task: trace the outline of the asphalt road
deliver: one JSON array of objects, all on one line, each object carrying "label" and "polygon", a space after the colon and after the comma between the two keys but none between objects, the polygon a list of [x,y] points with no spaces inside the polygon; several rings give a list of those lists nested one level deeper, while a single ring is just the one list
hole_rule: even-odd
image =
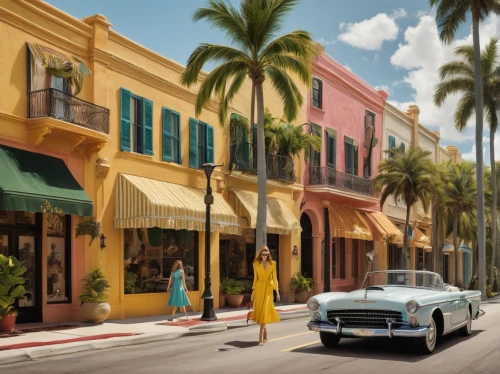
[{"label": "asphalt road", "polygon": [[329,349],[321,345],[318,334],[305,330],[306,319],[290,320],[268,326],[269,340],[263,347],[257,346],[258,326],[253,326],[204,335],[186,336],[176,340],[54,357],[25,363],[0,366],[0,373],[110,373],[245,373],[314,373],[318,372],[337,373],[447,373],[496,373],[500,373],[500,303],[482,305],[487,314],[473,323],[473,334],[467,338],[454,334],[443,337],[432,355],[424,356],[414,353],[412,345],[407,339],[343,339],[337,348]]}]

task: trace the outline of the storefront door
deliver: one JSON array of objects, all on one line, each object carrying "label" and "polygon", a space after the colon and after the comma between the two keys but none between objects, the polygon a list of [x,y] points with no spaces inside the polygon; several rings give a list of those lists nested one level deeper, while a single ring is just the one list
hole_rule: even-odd
[{"label": "storefront door", "polygon": [[[16,301],[15,307],[19,314],[16,320],[19,323],[24,323],[39,322],[42,320],[41,311],[41,242],[35,225],[11,226],[5,226],[0,224],[0,251],[3,255],[16,257],[27,269],[24,275],[26,293]],[[38,214],[35,220],[40,221]]]}]

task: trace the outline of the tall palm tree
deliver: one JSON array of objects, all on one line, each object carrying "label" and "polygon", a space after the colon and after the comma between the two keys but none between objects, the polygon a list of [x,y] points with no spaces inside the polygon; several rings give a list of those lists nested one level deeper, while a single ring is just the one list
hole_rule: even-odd
[{"label": "tall palm tree", "polygon": [[449,179],[445,186],[445,194],[443,204],[446,211],[453,219],[453,234],[454,254],[455,262],[454,266],[455,272],[455,286],[458,282],[458,230],[461,218],[464,213],[473,215],[476,210],[476,184],[474,177],[476,171],[474,165],[469,162],[463,162],[459,164],[450,164]]},{"label": "tall palm tree", "polygon": [[[434,101],[437,106],[441,106],[450,94],[459,93],[463,94],[455,111],[455,127],[461,132],[467,127],[467,123],[474,111],[475,103],[474,46],[468,45],[456,48],[455,54],[462,59],[443,65],[440,69],[441,82],[436,87]],[[490,163],[494,166],[495,158],[494,140],[498,124],[497,111],[500,107],[496,97],[500,91],[500,76],[499,69],[500,58],[497,47],[498,39],[493,37],[486,46],[481,55],[481,64],[484,107],[490,130]],[[496,209],[492,209],[491,231],[492,243],[496,243],[496,232],[493,228],[497,225]],[[495,168],[491,168],[491,188],[496,192],[496,175]],[[497,198],[494,193],[491,207],[497,207]],[[491,266],[490,279],[493,279],[494,268]],[[493,259],[495,255],[495,246],[493,246]]]},{"label": "tall palm tree", "polygon": [[[266,243],[267,235],[267,225],[266,221],[267,209],[266,170],[264,126],[264,107],[263,84],[268,79],[282,100],[285,118],[290,121],[297,117],[303,98],[290,74],[294,74],[307,85],[311,84],[312,72],[311,62],[321,50],[320,45],[313,40],[308,32],[301,30],[296,30],[274,39],[284,20],[299,0],[241,0],[239,11],[223,0],[209,0],[206,7],[198,9],[194,15],[194,21],[205,20],[224,32],[234,46],[202,44],[194,50],[189,58],[187,66],[181,77],[181,83],[188,87],[198,82],[198,74],[207,61],[220,62],[220,65],[213,69],[202,83],[197,96],[195,108],[197,116],[208,103],[213,93],[220,102],[218,120],[223,127],[226,122],[230,104],[248,76],[252,82],[252,98],[254,90],[257,109],[257,151],[258,205],[256,229],[256,244],[257,248]],[[250,122],[253,126],[253,108],[251,108]]]},{"label": "tall palm tree", "polygon": [[444,196],[444,187],[448,177],[449,166],[451,162],[442,162],[437,165],[433,165],[434,170],[433,173],[437,176],[431,180],[433,185],[431,197],[432,225],[432,232],[431,237],[433,252],[433,271],[437,273],[439,272],[440,253],[439,249],[442,243],[440,243],[441,233],[443,229],[444,219],[443,212],[441,208]]},{"label": "tall palm tree", "polygon": [[443,42],[448,44],[452,42],[460,25],[466,21],[467,14],[471,11],[472,17],[472,26],[474,54],[475,96],[476,120],[476,161],[478,166],[476,179],[478,188],[477,199],[478,229],[479,273],[479,288],[484,296],[486,293],[486,280],[485,247],[486,234],[484,214],[483,171],[483,105],[481,69],[480,52],[479,23],[485,19],[489,14],[500,14],[500,0],[429,0],[430,5],[433,7],[437,5],[436,18],[439,31],[439,37]]},{"label": "tall palm tree", "polygon": [[381,191],[380,204],[382,207],[389,196],[393,195],[396,199],[401,198],[405,203],[407,208],[404,232],[404,239],[401,260],[401,268],[405,268],[405,263],[408,245],[408,228],[411,208],[419,201],[427,212],[433,188],[433,178],[435,178],[433,164],[430,158],[431,152],[423,150],[417,147],[411,147],[405,153],[395,147],[385,152],[392,156],[379,162],[379,172],[374,179],[374,186],[376,190]]}]

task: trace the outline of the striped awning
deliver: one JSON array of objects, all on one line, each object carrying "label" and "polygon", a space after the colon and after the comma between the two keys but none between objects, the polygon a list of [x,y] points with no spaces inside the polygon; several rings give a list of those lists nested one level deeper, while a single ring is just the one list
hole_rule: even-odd
[{"label": "striped awning", "polygon": [[[145,228],[158,227],[167,229],[205,231],[205,221],[206,207],[204,199],[206,193],[204,189],[194,188],[143,177],[119,173],[116,192],[115,228]],[[214,202],[211,206],[211,231],[220,231],[226,233],[239,234],[239,220],[221,194],[213,192]]]},{"label": "striped awning", "polygon": [[360,211],[356,209],[330,204],[329,211],[331,237],[341,237],[373,241],[373,236],[368,224]]},{"label": "striped awning", "polygon": [[[301,231],[301,227],[299,222],[287,207],[284,202],[278,199],[267,197],[267,233],[289,235],[298,235]],[[231,204],[238,216],[248,218],[248,227],[255,229],[256,227],[257,216],[258,194],[254,192],[238,190],[232,189],[229,198]]]},{"label": "striped awning", "polygon": [[420,229],[416,228],[413,232],[413,235],[411,243],[413,247],[426,248],[431,246],[431,242],[429,237],[420,230]]},{"label": "striped awning", "polygon": [[390,221],[384,213],[380,212],[375,212],[363,211],[362,213],[366,216],[371,223],[376,227],[381,237],[388,242],[394,244],[402,246],[403,240],[404,235],[395,224]]}]

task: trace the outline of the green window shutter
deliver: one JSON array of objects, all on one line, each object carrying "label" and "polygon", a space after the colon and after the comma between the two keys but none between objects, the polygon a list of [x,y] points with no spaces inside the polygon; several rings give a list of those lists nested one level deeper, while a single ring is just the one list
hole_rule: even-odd
[{"label": "green window shutter", "polygon": [[164,106],[162,109],[162,160],[167,161],[172,161],[173,156],[172,151],[172,111]]},{"label": "green window shutter", "polygon": [[198,121],[190,117],[189,122],[189,167],[195,168],[199,168],[198,155]]},{"label": "green window shutter", "polygon": [[124,88],[120,88],[120,151],[130,151],[131,144],[131,126],[130,122],[131,100],[131,92]]},{"label": "green window shutter", "polygon": [[206,125],[206,156],[205,161],[208,163],[213,163],[214,161],[214,131],[213,127],[207,124]]},{"label": "green window shutter", "polygon": [[243,145],[242,143],[243,148],[243,152],[242,157],[243,157],[243,161],[248,167],[250,160],[250,149],[249,134],[248,130],[243,128],[242,130],[243,132]]},{"label": "green window shutter", "polygon": [[400,147],[402,152],[404,153],[405,151],[405,143],[403,142],[402,141]]},{"label": "green window shutter", "polygon": [[359,176],[358,175],[358,166],[359,162],[358,157],[358,152],[359,146],[353,146],[353,175]]},{"label": "green window shutter", "polygon": [[345,142],[345,173],[350,174],[352,174],[352,144]]},{"label": "green window shutter", "polygon": [[143,136],[142,139],[143,145],[142,150],[145,155],[153,155],[153,102],[143,97],[142,102],[142,106],[143,110],[142,117],[143,120],[142,125],[142,132]]},{"label": "green window shutter", "polygon": [[336,160],[336,138],[329,133],[327,131],[326,135],[327,149],[327,166],[335,168]]},{"label": "green window shutter", "polygon": [[389,149],[394,148],[396,145],[395,137],[391,135],[389,135]]},{"label": "green window shutter", "polygon": [[173,137],[174,143],[176,143],[177,148],[177,152],[176,153],[174,149],[173,156],[173,161],[179,164],[182,164],[182,150],[181,145],[182,141],[181,134],[181,126],[180,113],[172,110],[171,113],[172,122],[173,122],[172,126],[172,130],[173,132],[178,135]]}]

